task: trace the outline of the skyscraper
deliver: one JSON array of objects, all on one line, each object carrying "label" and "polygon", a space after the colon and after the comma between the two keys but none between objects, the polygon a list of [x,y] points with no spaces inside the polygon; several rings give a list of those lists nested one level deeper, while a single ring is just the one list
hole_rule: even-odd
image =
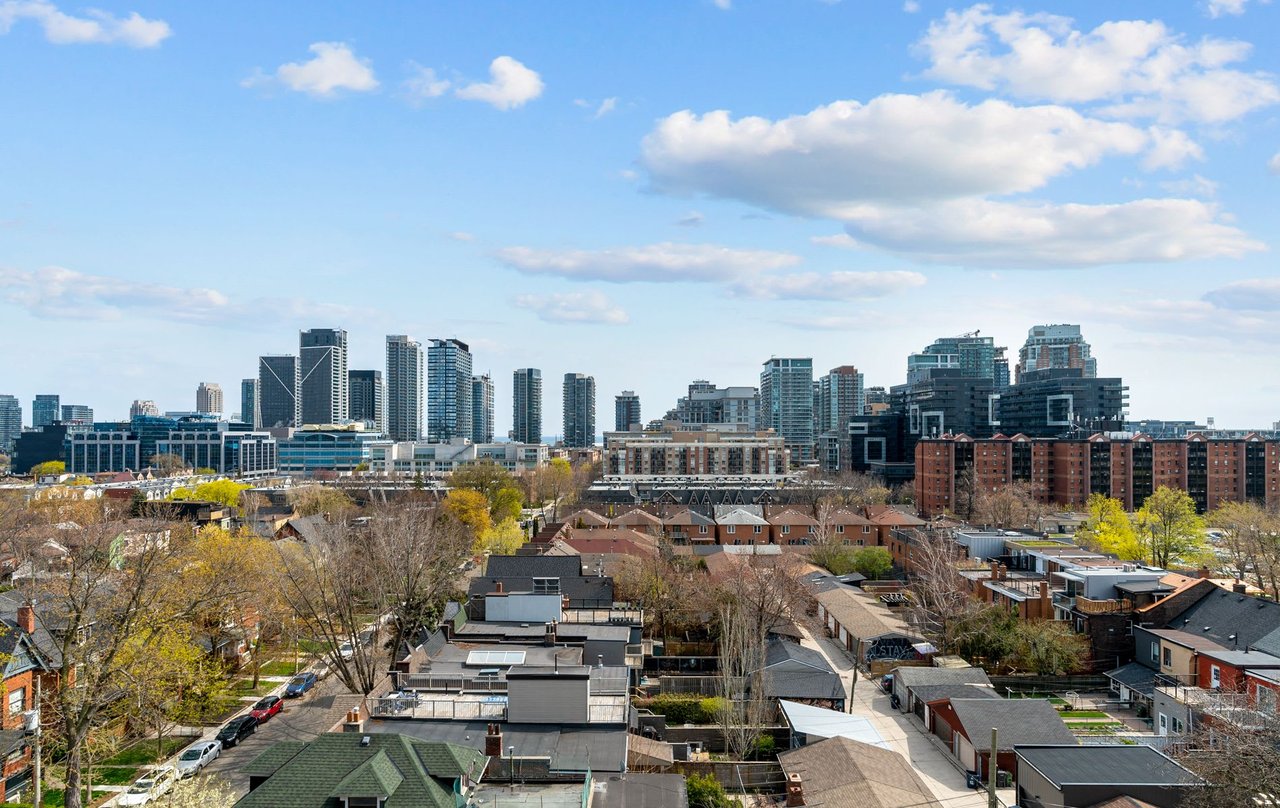
[{"label": "skyscraper", "polygon": [[477,443],[487,443],[492,442],[494,435],[494,387],[491,377],[487,374],[472,377],[471,387],[472,409],[472,442]]},{"label": "skyscraper", "polygon": [[32,424],[33,428],[51,425],[60,419],[60,396],[56,394],[39,394],[34,397],[32,408]]},{"label": "skyscraper", "polygon": [[816,423],[819,434],[827,432],[846,434],[850,417],[863,414],[865,407],[864,376],[853,366],[847,365],[834,368],[819,380],[819,410],[816,416]]},{"label": "skyscraper", "polygon": [[386,403],[386,428],[389,437],[397,441],[416,441],[422,437],[422,418],[423,358],[421,344],[405,335],[387,335]]},{"label": "skyscraper", "polygon": [[633,425],[642,425],[640,402],[639,396],[633,391],[624,391],[615,397],[615,431],[629,431]]},{"label": "skyscraper", "polygon": [[301,424],[338,424],[348,420],[348,373],[347,332],[341,329],[313,329],[300,332],[300,372]]},{"label": "skyscraper", "polygon": [[1035,325],[1029,331],[1026,341],[1019,351],[1019,357],[1016,367],[1016,381],[1021,382],[1024,374],[1036,370],[1067,368],[1082,369],[1084,378],[1097,378],[1096,360],[1091,356],[1091,345],[1083,339],[1079,325],[1065,324]]},{"label": "skyscraper", "polygon": [[269,355],[260,357],[258,386],[260,427],[265,428],[298,426],[300,417],[300,400],[298,394],[300,377],[298,359],[292,355]]},{"label": "skyscraper", "polygon": [[196,412],[221,415],[223,411],[223,392],[219,384],[208,382],[201,382],[197,389],[196,396]]},{"label": "skyscraper", "polygon": [[134,400],[130,408],[130,419],[143,415],[150,416],[160,416],[161,413],[155,401],[151,400]]},{"label": "skyscraper", "polygon": [[455,438],[472,438],[472,408],[471,397],[472,357],[466,344],[456,339],[432,339],[428,348],[428,440],[436,442],[446,442]]},{"label": "skyscraper", "polygon": [[364,421],[373,423],[377,431],[386,432],[386,397],[382,371],[375,370],[350,370],[348,374],[348,417],[354,421]]},{"label": "skyscraper", "polygon": [[255,378],[242,379],[241,386],[240,420],[255,429],[261,429],[261,420],[259,410],[259,380]]},{"label": "skyscraper", "polygon": [[61,406],[61,421],[66,422],[76,422],[84,424],[91,424],[94,418],[93,409],[87,405],[69,404],[65,404]]},{"label": "skyscraper", "polygon": [[760,421],[762,426],[773,429],[784,438],[784,443],[790,451],[792,463],[798,465],[812,460],[814,444],[813,385],[812,358],[778,358],[774,357],[765,362],[760,378]]},{"label": "skyscraper", "polygon": [[534,368],[516,369],[513,374],[513,421],[512,438],[515,442],[537,444],[542,442],[542,379],[540,369]]},{"label": "skyscraper", "polygon": [[688,387],[688,394],[677,401],[676,415],[682,424],[688,426],[717,425],[733,424],[747,430],[757,429],[759,400],[757,388],[741,386],[721,388],[705,380],[694,380]]},{"label": "skyscraper", "polygon": [[1009,369],[1004,347],[996,346],[992,337],[981,337],[977,331],[960,336],[940,338],[922,351],[908,356],[907,371],[907,384],[914,384],[928,378],[933,369],[961,369],[963,377],[990,379],[997,393],[1009,385]]},{"label": "skyscraper", "polygon": [[589,447],[595,444],[596,391],[594,377],[577,373],[566,373],[564,377],[563,390],[563,409],[564,445],[568,447]]},{"label": "skyscraper", "polygon": [[22,410],[20,402],[14,395],[0,394],[0,450],[11,455],[14,441],[22,431]]}]

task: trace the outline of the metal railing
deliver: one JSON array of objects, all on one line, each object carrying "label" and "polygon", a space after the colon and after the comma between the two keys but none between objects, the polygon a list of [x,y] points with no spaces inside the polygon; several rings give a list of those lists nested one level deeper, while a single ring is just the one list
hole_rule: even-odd
[{"label": "metal railing", "polygon": [[494,697],[495,701],[471,701],[444,699],[426,699],[409,695],[394,695],[380,698],[371,698],[366,701],[371,718],[458,720],[494,720],[505,721],[507,716],[507,702],[505,697]]},{"label": "metal railing", "polygon": [[506,679],[490,677],[441,676],[427,672],[418,673],[397,673],[396,679],[399,690],[428,691],[463,693],[505,693],[507,689]]}]

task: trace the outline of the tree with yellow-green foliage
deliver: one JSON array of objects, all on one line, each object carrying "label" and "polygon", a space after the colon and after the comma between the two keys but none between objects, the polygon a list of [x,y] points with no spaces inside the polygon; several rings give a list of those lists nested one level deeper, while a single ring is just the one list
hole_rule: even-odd
[{"label": "tree with yellow-green foliage", "polygon": [[516,520],[508,518],[493,526],[482,535],[480,540],[482,551],[494,555],[513,555],[524,543],[527,537]]},{"label": "tree with yellow-green foliage", "polygon": [[488,500],[478,491],[457,488],[450,491],[444,502],[443,508],[446,513],[467,528],[469,534],[472,538],[473,554],[478,555],[484,552],[484,538],[494,524],[490,515]]},{"label": "tree with yellow-green foliage", "polygon": [[1162,486],[1145,500],[1136,516],[1139,538],[1152,565],[1167,569],[1172,565],[1197,567],[1206,562],[1209,552],[1204,531],[1204,521],[1197,515],[1193,499],[1184,491]]},{"label": "tree with yellow-green foliage", "polygon": [[318,485],[310,485],[290,490],[289,499],[299,516],[324,515],[336,519],[355,510],[356,506],[353,500],[344,492],[335,488]]},{"label": "tree with yellow-green foliage", "polygon": [[463,489],[477,492],[483,495],[488,504],[490,518],[493,523],[500,523],[507,519],[519,519],[523,503],[519,485],[507,470],[493,462],[488,461],[465,466],[453,472],[449,479],[450,489]]},{"label": "tree with yellow-green foliage", "polygon": [[30,474],[34,477],[38,478],[43,476],[56,475],[60,475],[66,472],[65,462],[61,461],[46,461],[35,465],[31,469]]},{"label": "tree with yellow-green foliage", "polygon": [[1120,500],[1100,494],[1092,494],[1086,505],[1089,518],[1076,530],[1076,537],[1084,546],[1097,551],[1114,555],[1121,560],[1143,560],[1147,553],[1133,520],[1125,510]]}]

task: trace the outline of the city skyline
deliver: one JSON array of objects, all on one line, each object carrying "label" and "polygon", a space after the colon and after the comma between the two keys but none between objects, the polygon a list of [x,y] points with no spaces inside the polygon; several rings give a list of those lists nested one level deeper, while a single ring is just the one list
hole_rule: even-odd
[{"label": "city skyline", "polygon": [[[1040,3],[1020,13],[1005,5],[720,2],[694,0],[655,7],[605,9],[571,2],[553,20],[535,8],[459,4],[349,17],[334,9],[299,19],[284,6],[263,10],[253,27],[200,7],[140,11],[154,26],[123,27],[132,8],[112,1],[74,37],[57,38],[26,17],[6,28],[0,65],[27,78],[0,88],[0,102],[22,124],[0,135],[13,164],[0,199],[0,309],[14,333],[42,334],[42,362],[4,367],[4,388],[28,409],[35,394],[52,392],[121,419],[135,398],[182,410],[200,380],[217,380],[229,392],[264,353],[296,351],[290,332],[331,323],[351,333],[349,367],[381,368],[385,334],[458,335],[495,380],[532,365],[554,380],[570,369],[593,374],[601,397],[632,389],[659,415],[696,379],[751,386],[768,356],[812,356],[816,370],[855,364],[873,387],[902,382],[902,357],[942,337],[980,330],[1015,355],[1033,323],[1078,323],[1094,348],[1099,375],[1125,378],[1133,417],[1181,419],[1260,429],[1277,420],[1274,343],[1280,336],[1280,279],[1273,268],[1280,144],[1274,125],[1280,56],[1258,33],[1280,27],[1280,3]],[[1108,38],[1125,19],[1139,47],[1121,60]],[[498,383],[495,434],[507,434],[510,390]],[[559,395],[546,396],[544,423],[561,424]],[[218,344],[194,364],[176,345]],[[1013,46],[1039,36],[1047,45],[1034,52]],[[1252,395],[1227,393],[1239,379],[1249,379]],[[631,361],[635,345],[664,362]],[[96,75],[92,90],[65,75]]]}]

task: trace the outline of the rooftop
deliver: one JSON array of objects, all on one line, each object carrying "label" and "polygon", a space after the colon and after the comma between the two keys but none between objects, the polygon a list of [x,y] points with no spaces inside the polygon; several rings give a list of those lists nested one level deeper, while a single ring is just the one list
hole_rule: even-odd
[{"label": "rooftop", "polygon": [[1056,786],[1071,785],[1191,785],[1199,782],[1195,775],[1153,747],[1142,744],[1128,745],[1056,745],[1019,745],[1015,750],[1018,756]]}]

